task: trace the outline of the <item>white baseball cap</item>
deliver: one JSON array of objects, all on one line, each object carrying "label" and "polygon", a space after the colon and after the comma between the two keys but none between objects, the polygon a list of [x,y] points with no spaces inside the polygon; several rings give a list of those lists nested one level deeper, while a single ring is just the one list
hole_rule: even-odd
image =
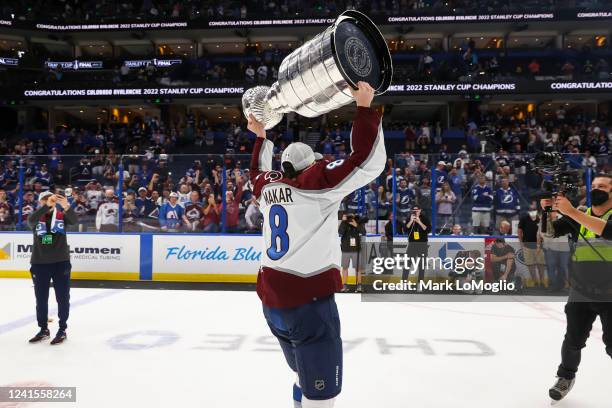
[{"label": "white baseball cap", "polygon": [[169,195],[169,197],[174,197],[178,198],[178,194],[175,192],[171,192]]},{"label": "white baseball cap", "polygon": [[288,162],[292,165],[295,171],[300,171],[305,169],[317,160],[322,159],[322,155],[314,152],[310,146],[301,142],[293,142],[282,153],[281,163]]},{"label": "white baseball cap", "polygon": [[38,200],[41,201],[53,195],[54,194],[48,191],[44,191],[46,192],[43,192],[39,195]]}]

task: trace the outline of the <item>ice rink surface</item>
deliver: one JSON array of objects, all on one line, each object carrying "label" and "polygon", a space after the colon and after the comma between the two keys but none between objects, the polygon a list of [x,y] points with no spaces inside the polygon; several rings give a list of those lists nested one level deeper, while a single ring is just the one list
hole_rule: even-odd
[{"label": "ice rink surface", "polygon": [[[65,407],[104,408],[111,407],[290,408],[293,377],[263,319],[259,300],[254,292],[88,289],[72,288],[72,306],[67,343],[52,347],[48,343],[31,345],[26,342],[37,330],[34,314],[34,296],[31,282],[24,280],[0,280],[0,386],[36,384],[77,387],[77,403],[35,403],[15,405],[0,402],[0,407]],[[337,295],[345,344],[344,386],[335,406],[341,408],[490,408],[530,408],[550,406],[547,390],[554,380],[564,328],[563,303],[363,303],[357,294]],[[612,362],[605,352],[598,320],[589,339],[574,391],[557,407],[606,408],[612,407]],[[56,317],[50,327],[53,335],[57,329]],[[50,312],[55,313],[53,291]]]}]

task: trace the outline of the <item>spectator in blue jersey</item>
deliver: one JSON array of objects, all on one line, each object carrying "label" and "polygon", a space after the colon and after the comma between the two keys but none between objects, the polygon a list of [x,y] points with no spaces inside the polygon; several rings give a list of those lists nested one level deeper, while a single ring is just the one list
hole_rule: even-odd
[{"label": "spectator in blue jersey", "polygon": [[376,189],[377,191],[376,183],[371,183],[364,187],[364,199],[367,211],[367,219],[376,219],[377,217],[376,213],[377,209],[377,198]]},{"label": "spectator in blue jersey", "polygon": [[493,193],[491,188],[486,183],[486,177],[482,175],[478,179],[478,184],[473,187],[472,192],[472,199],[473,203],[472,210],[472,222],[473,232],[476,234],[488,234],[491,222],[491,212],[493,205]]},{"label": "spectator in blue jersey", "polygon": [[321,142],[320,140],[320,149],[322,154],[325,155],[332,155],[334,152],[334,144],[332,140],[328,134]]},{"label": "spectator in blue jersey", "polygon": [[448,182],[452,191],[458,199],[463,197],[462,184],[462,177],[458,175],[458,170],[456,167],[452,167],[448,175]]},{"label": "spectator in blue jersey", "polygon": [[51,173],[49,173],[49,169],[47,168],[47,164],[43,163],[40,167],[40,169],[36,172],[36,176],[35,180],[40,183],[44,186],[48,188],[51,184]]},{"label": "spectator in blue jersey", "polygon": [[160,226],[162,231],[166,231],[177,232],[180,228],[182,224],[182,218],[184,214],[184,209],[178,202],[178,193],[172,192],[169,196],[169,201],[162,205],[159,211],[159,218]]},{"label": "spectator in blue jersey", "polygon": [[149,198],[148,196],[144,202],[144,207],[141,222],[142,228],[148,228],[157,230],[159,226],[159,214],[161,202],[159,192],[155,191],[152,191]]},{"label": "spectator in blue jersey", "polygon": [[341,133],[340,129],[338,128],[334,131],[333,137],[333,141],[335,152],[337,153],[345,151],[346,147],[345,146],[345,140]]},{"label": "spectator in blue jersey", "polygon": [[499,228],[500,221],[507,220],[511,225],[513,221],[518,221],[518,216],[520,209],[519,195],[514,188],[510,186],[509,179],[505,177],[501,179],[501,187],[495,191],[494,203],[496,216],[496,227]]},{"label": "spectator in blue jersey", "polygon": [[135,199],[135,203],[134,203],[136,207],[138,218],[142,218],[145,217],[145,203],[149,200],[148,196],[148,192],[146,188],[144,187],[140,187],[137,191],[137,198]]},{"label": "spectator in blue jersey", "polygon": [[359,214],[361,211],[363,202],[361,200],[360,190],[354,191],[345,198],[344,203],[346,207],[345,209],[345,213]]},{"label": "spectator in blue jersey", "polygon": [[436,169],[436,173],[435,171],[437,182],[436,180],[437,185],[437,189],[440,189],[444,183],[446,183],[448,179],[448,174],[446,170],[446,162],[440,160],[437,164]]},{"label": "spectator in blue jersey", "polygon": [[404,177],[400,181],[396,191],[396,219],[402,222],[407,220],[412,210],[412,206],[415,202],[416,197],[414,191],[409,187],[408,182]]},{"label": "spectator in blue jersey", "polygon": [[[31,157],[29,157],[25,166],[24,173],[25,179],[29,178],[34,177],[36,176],[37,168],[36,161],[35,163],[35,158]],[[13,162],[8,160],[7,164],[7,168],[5,172],[5,174],[10,174],[11,170],[16,176],[16,172],[13,166]]]}]

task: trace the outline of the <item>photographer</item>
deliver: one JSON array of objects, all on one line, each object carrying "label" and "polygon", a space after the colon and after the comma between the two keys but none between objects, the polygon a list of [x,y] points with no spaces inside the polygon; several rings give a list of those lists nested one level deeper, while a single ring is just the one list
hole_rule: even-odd
[{"label": "photographer", "polygon": [[[429,220],[422,212],[420,206],[416,205],[412,207],[410,218],[406,222],[405,230],[408,232],[408,240],[407,255],[412,258],[427,257],[428,253],[428,234],[431,230],[431,224]],[[424,280],[425,270],[425,266],[419,263],[418,274],[418,282],[422,282]],[[404,268],[402,275],[402,280],[407,280],[409,271]]]},{"label": "photographer", "polygon": [[[602,322],[603,338],[608,355],[612,356],[612,275],[610,266],[612,265],[612,253],[610,243],[572,218],[566,216],[551,223],[555,237],[567,234],[571,235],[577,245],[570,264],[570,295],[565,308],[567,328],[561,351],[562,360],[557,372],[558,380],[549,391],[550,397],[557,401],[563,399],[572,388],[581,358],[581,350],[585,347],[594,321],[599,316]],[[586,216],[608,220],[612,215],[612,176],[604,175],[595,177],[592,182],[590,196],[592,206],[587,209]],[[552,199],[542,199],[541,203],[542,207],[557,210]],[[556,201],[560,203],[565,212],[573,213],[567,209],[568,203],[558,197]]]},{"label": "photographer", "polygon": [[515,252],[511,245],[506,243],[504,238],[496,238],[494,243],[491,247],[491,260],[493,276],[495,281],[514,281],[516,269]]},{"label": "photographer", "polygon": [[41,330],[28,342],[37,343],[50,337],[50,333],[48,329],[48,299],[51,279],[53,281],[54,291],[58,305],[59,329],[51,344],[53,345],[62,343],[66,338],[67,321],[69,316],[70,280],[71,265],[70,260],[70,251],[67,243],[65,226],[77,223],[77,218],[66,197],[44,192],[39,197],[39,208],[28,216],[27,223],[34,232],[33,247],[31,259],[31,273],[34,285],[36,300],[36,312],[38,325]]},{"label": "photographer", "polygon": [[365,225],[366,220],[361,219],[353,214],[343,215],[338,231],[341,239],[341,248],[342,252],[341,269],[343,284],[342,292],[348,292],[347,280],[348,278],[348,269],[351,263],[356,272],[357,283],[356,292],[362,291],[361,286],[362,266],[359,261],[359,255],[361,247],[361,236],[366,234]]}]

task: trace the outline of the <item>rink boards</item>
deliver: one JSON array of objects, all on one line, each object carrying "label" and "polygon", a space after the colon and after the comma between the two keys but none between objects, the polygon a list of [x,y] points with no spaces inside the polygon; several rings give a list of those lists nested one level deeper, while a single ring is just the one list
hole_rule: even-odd
[{"label": "rink boards", "polygon": [[[261,235],[178,234],[96,233],[68,233],[68,239],[71,249],[72,277],[76,279],[107,280],[135,280],[255,283],[263,246]],[[0,237],[0,278],[29,278],[29,263],[32,247],[32,235],[28,232],[1,232]],[[430,256],[451,256],[459,250],[466,248],[480,248],[485,255],[485,247],[491,244],[492,238],[474,237],[430,237]],[[375,243],[380,241],[380,236],[367,236],[366,241],[366,251],[371,251]],[[518,255],[517,259],[518,273],[523,275],[527,272]],[[517,249],[518,239],[507,239]],[[349,282],[354,282],[354,271],[351,267]],[[406,242],[405,238],[397,238],[396,243]]]}]

